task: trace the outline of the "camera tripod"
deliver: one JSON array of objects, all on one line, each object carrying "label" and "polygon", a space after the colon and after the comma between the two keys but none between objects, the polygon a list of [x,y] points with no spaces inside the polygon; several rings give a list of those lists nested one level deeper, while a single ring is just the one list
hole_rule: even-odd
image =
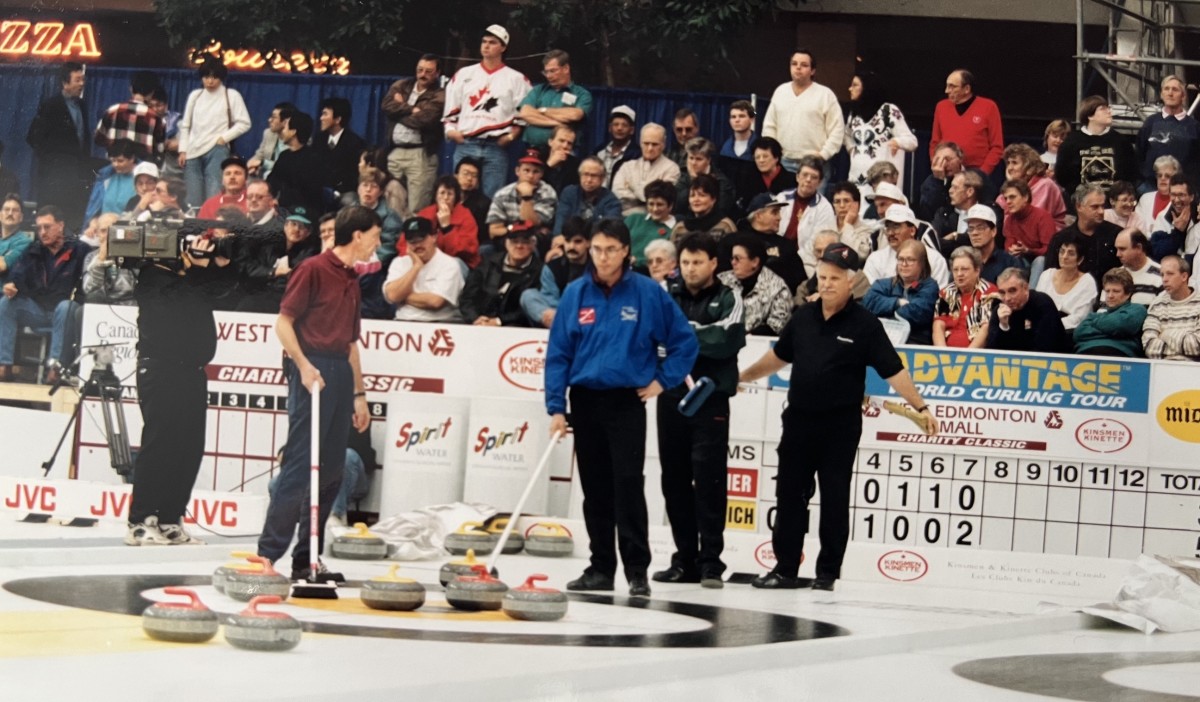
[{"label": "camera tripod", "polygon": [[48,392],[51,396],[66,382],[83,379],[77,374],[84,354],[90,354],[94,361],[92,369],[79,391],[79,400],[50,458],[41,464],[44,476],[48,476],[72,427],[78,425],[85,399],[90,396],[99,398],[103,415],[105,435],[109,450],[111,466],[127,483],[133,470],[124,411],[121,404],[122,390],[119,379],[113,371],[114,354],[112,345],[106,343],[101,345],[83,348],[80,355],[71,365],[61,368],[59,379]]}]

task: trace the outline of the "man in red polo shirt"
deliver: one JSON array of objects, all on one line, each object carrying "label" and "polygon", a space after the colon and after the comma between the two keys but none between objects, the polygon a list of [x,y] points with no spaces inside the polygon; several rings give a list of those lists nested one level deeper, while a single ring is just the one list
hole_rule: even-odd
[{"label": "man in red polo shirt", "polygon": [[[273,562],[284,556],[300,521],[304,533],[310,462],[312,390],[315,383],[321,390],[319,519],[324,525],[341,484],[350,422],[360,432],[367,430],[369,419],[358,353],[361,315],[361,294],[354,265],[369,260],[380,243],[381,221],[377,213],[359,205],[342,209],[335,220],[334,248],[303,261],[291,274],[276,323],[276,333],[285,352],[285,372],[288,383],[288,431],[278,483],[270,503],[256,551]],[[292,579],[309,578],[309,540],[302,537],[293,551]],[[321,566],[321,577],[340,579]],[[323,527],[318,548],[324,548]]]},{"label": "man in red polo shirt", "polygon": [[[228,206],[234,206],[246,213],[248,208],[246,188],[248,174],[246,163],[239,157],[233,156],[226,159],[221,163],[222,177],[222,192],[211,197],[201,205],[199,212],[199,219],[216,219],[220,208]],[[189,198],[194,194],[189,193]]]}]

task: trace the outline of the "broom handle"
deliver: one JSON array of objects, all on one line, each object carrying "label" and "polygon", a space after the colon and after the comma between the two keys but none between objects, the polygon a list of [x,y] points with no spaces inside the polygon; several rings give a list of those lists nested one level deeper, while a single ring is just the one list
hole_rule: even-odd
[{"label": "broom handle", "polygon": [[562,431],[556,431],[550,438],[548,445],[527,484],[517,504],[487,562],[487,572],[491,572],[502,549],[517,523],[525,503],[538,479],[548,464],[552,451],[562,435]]},{"label": "broom handle", "polygon": [[319,508],[319,486],[320,478],[319,467],[320,455],[319,450],[320,446],[319,423],[321,389],[320,391],[319,380],[315,380],[312,386],[311,409],[310,466],[310,526],[309,537],[310,559],[310,580],[316,583],[319,567],[319,540],[318,536]]}]

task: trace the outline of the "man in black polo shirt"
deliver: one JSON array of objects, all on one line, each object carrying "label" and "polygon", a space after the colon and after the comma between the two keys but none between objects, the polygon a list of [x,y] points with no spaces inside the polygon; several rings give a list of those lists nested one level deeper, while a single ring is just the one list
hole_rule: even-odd
[{"label": "man in black polo shirt", "polygon": [[808,502],[814,494],[814,475],[819,479],[821,495],[820,530],[821,544],[812,589],[832,591],[840,570],[849,535],[849,501],[853,466],[861,432],[866,366],[871,366],[911,406],[929,418],[927,432],[936,435],[936,423],[878,320],[851,298],[852,272],[859,269],[859,258],[852,248],[840,243],[827,246],[817,266],[819,303],[798,307],[773,348],[740,375],[740,382],[751,382],[775,373],[792,363],[788,404],[782,415],[783,433],[778,449],[779,465],[776,488],[777,512],[773,533],[773,546],[777,564],[771,572],[752,581],[754,587],[772,589],[795,589],[809,585],[808,580],[797,577],[808,523]]}]

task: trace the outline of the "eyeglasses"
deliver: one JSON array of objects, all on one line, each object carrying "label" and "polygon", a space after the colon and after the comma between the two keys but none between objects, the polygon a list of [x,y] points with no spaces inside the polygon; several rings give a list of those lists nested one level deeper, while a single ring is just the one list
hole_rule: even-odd
[{"label": "eyeglasses", "polygon": [[737,263],[749,260],[749,256],[738,255],[736,254],[731,256],[730,261]]},{"label": "eyeglasses", "polygon": [[911,257],[898,257],[897,260],[898,263],[906,264],[917,263],[919,259]]},{"label": "eyeglasses", "polygon": [[991,228],[989,226],[982,224],[969,224],[966,229],[969,232],[984,232],[989,230]]},{"label": "eyeglasses", "polygon": [[[657,257],[649,258],[648,257],[647,262],[652,265],[660,265],[668,262],[668,258],[661,256]],[[592,250],[595,251],[595,249]]]},{"label": "eyeglasses", "polygon": [[624,247],[601,247],[593,246],[589,248],[592,255],[598,258],[605,258],[618,255],[622,253]]}]

